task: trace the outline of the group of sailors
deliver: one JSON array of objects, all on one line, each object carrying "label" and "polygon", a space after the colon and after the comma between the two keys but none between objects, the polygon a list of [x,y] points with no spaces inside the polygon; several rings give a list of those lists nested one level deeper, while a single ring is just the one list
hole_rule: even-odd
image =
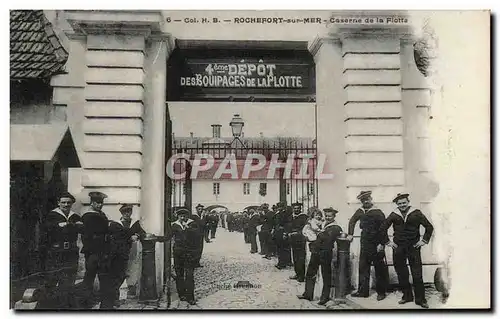
[{"label": "group of sailors", "polygon": [[[313,206],[305,213],[301,203],[295,203],[289,206],[281,202],[269,208],[269,204],[263,204],[257,209],[249,209],[242,221],[245,242],[250,244],[250,253],[254,254],[258,252],[257,235],[260,242],[260,253],[265,258],[277,257],[276,269],[294,268],[294,275],[289,279],[305,282],[304,293],[297,298],[312,301],[317,275],[320,267],[323,284],[319,305],[325,305],[330,299],[330,291],[335,277],[332,273],[332,260],[336,260],[333,254],[335,244],[340,236],[345,237],[349,242],[353,240],[355,227],[358,222],[361,230],[360,243],[358,289],[350,296],[362,298],[369,298],[370,270],[372,264],[375,269],[377,301],[385,300],[389,285],[389,274],[385,256],[385,246],[393,248],[393,260],[398,279],[403,295],[400,304],[414,301],[423,308],[428,308],[422,274],[421,247],[428,244],[433,232],[433,226],[421,211],[410,206],[409,194],[399,194],[392,200],[398,207],[386,217],[384,213],[374,205],[371,191],[362,191],[357,197],[361,204],[349,221],[346,235],[335,220],[338,211],[330,207],[321,210]],[[392,225],[394,231],[393,240],[389,239],[387,232]],[[413,290],[409,281],[408,260],[413,282]],[[307,245],[310,252],[309,262],[306,266]],[[424,235],[420,236],[420,225],[426,229]],[[333,269],[339,271],[335,262]]]},{"label": "group of sailors", "polygon": [[[83,308],[92,307],[95,303],[100,301],[100,309],[113,309],[119,306],[119,290],[126,278],[127,269],[132,242],[137,241],[145,232],[138,221],[132,219],[133,205],[123,204],[120,208],[121,217],[117,220],[110,219],[102,210],[104,202],[107,195],[101,192],[89,192],[90,207],[82,216],[71,210],[76,198],[66,191],[58,196],[58,207],[48,212],[43,218],[42,225],[44,236],[43,244],[47,249],[46,264],[46,307],[59,309],[66,308]],[[82,283],[77,287],[75,283],[80,253],[85,256],[85,273]],[[99,292],[94,292],[94,282],[97,276],[99,280]],[[79,233],[81,235],[83,246],[80,252],[77,242]]]},{"label": "group of sailors", "polygon": [[[394,265],[403,294],[400,304],[414,301],[423,308],[428,308],[422,276],[421,247],[429,243],[434,228],[421,211],[410,206],[408,194],[398,194],[393,201],[398,207],[386,217],[382,211],[373,205],[371,191],[362,191],[357,197],[362,204],[350,219],[346,235],[335,220],[338,211],[331,207],[320,209],[313,207],[304,213],[301,202],[290,205],[280,202],[270,208],[268,204],[234,215],[228,212],[222,215],[209,211],[199,203],[193,212],[186,208],[177,209],[171,227],[164,236],[157,236],[160,240],[167,241],[172,240],[176,286],[179,298],[195,305],[194,288],[194,269],[199,267],[204,245],[214,239],[219,222],[230,231],[243,231],[245,242],[250,244],[250,254],[258,253],[257,235],[260,243],[260,254],[267,259],[277,258],[276,269],[294,268],[294,274],[290,279],[305,282],[304,293],[297,297],[312,301],[316,279],[320,266],[323,284],[319,305],[324,305],[329,301],[333,278],[332,269],[333,251],[338,238],[344,236],[352,242],[356,223],[360,222],[359,286],[353,297],[369,297],[370,265],[375,266],[377,300],[385,300],[389,278],[385,257],[385,246],[392,247]],[[78,234],[82,236],[83,247],[81,251],[85,258],[85,273],[82,285],[86,301],[101,300],[100,309],[112,309],[118,306],[119,290],[125,279],[130,250],[133,242],[146,234],[138,221],[132,219],[132,205],[125,204],[120,208],[121,218],[112,221],[102,210],[106,194],[99,192],[90,192],[90,208],[81,216],[70,209],[76,199],[68,192],[59,195],[58,207],[48,212],[43,222],[48,250],[46,262],[48,292],[57,286],[59,291],[68,292],[59,295],[59,308],[69,307],[74,308],[82,307],[71,294],[78,267],[79,253],[77,244]],[[94,293],[94,281],[97,275],[99,279],[99,294]],[[393,240],[389,239],[387,232],[392,225],[394,231]],[[407,260],[412,273],[413,289],[410,284]],[[310,252],[309,262],[306,266],[307,245]],[[419,226],[425,227],[425,233],[421,238]]]}]

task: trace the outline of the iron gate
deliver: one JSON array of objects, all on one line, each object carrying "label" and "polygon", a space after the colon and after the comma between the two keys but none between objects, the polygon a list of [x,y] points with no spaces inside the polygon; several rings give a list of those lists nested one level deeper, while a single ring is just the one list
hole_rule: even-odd
[{"label": "iron gate", "polygon": [[[170,210],[181,207],[193,208],[193,189],[191,175],[191,163],[197,154],[211,155],[216,162],[232,154],[237,161],[245,160],[248,154],[261,154],[268,162],[273,158],[284,167],[276,169],[278,173],[275,179],[279,179],[279,200],[289,205],[296,202],[302,203],[305,210],[318,205],[317,154],[317,150],[315,140],[311,138],[284,138],[280,137],[270,138],[251,138],[219,139],[215,141],[211,138],[171,137],[171,156],[182,154],[187,154],[186,158],[179,158],[172,163],[174,172],[179,173],[185,172],[185,178],[177,179],[168,178],[170,190]],[[305,177],[296,177],[304,169],[306,157],[309,161],[304,172],[308,175]],[[272,205],[276,203],[268,203]]]}]

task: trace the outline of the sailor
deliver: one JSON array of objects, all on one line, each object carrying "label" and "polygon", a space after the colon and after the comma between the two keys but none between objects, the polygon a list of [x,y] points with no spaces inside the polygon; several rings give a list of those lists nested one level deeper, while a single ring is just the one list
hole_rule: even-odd
[{"label": "sailor", "polygon": [[197,247],[198,247],[196,252],[195,259],[195,267],[203,267],[200,263],[200,261],[202,256],[204,244],[204,236],[205,222],[202,218],[203,211],[204,205],[200,204],[199,204],[195,207],[196,211],[195,211],[191,214],[190,218],[196,222],[199,232],[198,236],[195,239]]},{"label": "sailor", "polygon": [[292,252],[295,275],[289,278],[300,282],[304,282],[305,273],[306,249],[306,237],[301,233],[308,220],[307,214],[302,211],[302,203],[297,202],[297,203],[292,204],[293,213],[293,217],[289,227],[288,232],[284,234],[288,239]]},{"label": "sailor", "polygon": [[258,234],[261,248],[261,254],[264,258],[269,259],[271,258],[271,241],[272,219],[274,214],[269,208],[269,204],[265,203],[260,206],[261,214],[261,220],[262,224],[260,230]]},{"label": "sailor", "polygon": [[68,192],[64,192],[58,196],[58,207],[50,211],[45,217],[43,221],[43,227],[46,233],[47,256],[46,263],[47,278],[46,283],[46,287],[49,294],[53,296],[52,293],[57,285],[59,294],[55,296],[57,304],[56,308],[70,308],[72,299],[70,296],[74,286],[78,267],[79,253],[77,245],[77,238],[83,224],[79,215],[71,209],[75,201],[74,196]]},{"label": "sailor", "polygon": [[[398,194],[392,201],[399,207],[393,211],[381,225],[381,231],[383,238],[383,243],[389,246],[393,249],[393,257],[394,265],[398,278],[399,284],[403,291],[403,296],[399,303],[402,304],[413,301],[413,293],[412,288],[409,282],[409,274],[407,264],[407,260],[411,270],[415,296],[415,304],[419,305],[423,308],[429,308],[425,296],[425,288],[423,283],[422,272],[421,247],[429,243],[434,229],[432,225],[422,212],[418,209],[411,207],[409,200],[409,194]],[[394,233],[393,241],[390,241],[386,231],[392,226]],[[420,236],[420,226],[423,226],[425,230],[423,237]]]},{"label": "sailor", "polygon": [[372,204],[372,191],[361,191],[357,198],[361,202],[362,207],[358,208],[352,217],[349,222],[347,239],[352,241],[356,222],[360,222],[361,235],[360,242],[359,269],[359,283],[357,292],[352,294],[353,297],[365,297],[369,297],[370,269],[372,262],[375,269],[377,298],[378,301],[385,299],[388,282],[388,268],[385,262],[385,251],[380,234],[380,228],[385,219],[384,213]]},{"label": "sailor", "polygon": [[280,202],[277,208],[277,212],[274,217],[274,226],[273,239],[274,237],[277,246],[278,264],[274,266],[279,269],[283,269],[291,265],[292,265],[291,258],[291,251],[289,243],[285,236],[286,230],[290,223],[292,218],[292,211],[288,212],[289,208],[286,205],[286,203]]},{"label": "sailor", "polygon": [[209,216],[209,221],[210,237],[211,239],[215,239],[216,232],[218,224],[220,219],[218,214],[216,212],[212,212]]},{"label": "sailor", "polygon": [[171,232],[168,236],[169,239],[174,238],[173,252],[175,273],[176,275],[176,283],[177,291],[181,301],[186,301],[193,306],[196,302],[194,296],[194,268],[196,261],[199,247],[196,241],[199,235],[198,225],[194,220],[189,218],[190,212],[186,209],[182,208],[177,212],[178,220],[172,223]]},{"label": "sailor", "polygon": [[127,269],[132,242],[138,241],[140,237],[146,234],[146,233],[141,226],[139,221],[131,219],[133,208],[133,206],[129,204],[123,204],[119,209],[122,216],[118,221],[111,220],[109,223],[110,245],[111,255],[111,266],[113,281],[113,287],[105,298],[109,306],[105,305],[104,308],[109,307],[116,306],[119,299],[119,290],[126,278]]},{"label": "sailor", "polygon": [[256,210],[252,208],[252,209],[249,210],[249,216],[247,228],[247,232],[251,247],[250,253],[253,254],[258,252],[257,241],[257,228],[260,223],[260,216]]},{"label": "sailor", "polygon": [[337,238],[342,234],[342,228],[335,223],[335,217],[338,211],[330,207],[324,209],[325,223],[321,231],[317,234],[317,238],[310,244],[311,254],[310,261],[307,268],[306,277],[305,290],[302,295],[296,296],[300,299],[313,300],[314,288],[316,280],[316,276],[320,266],[322,274],[323,284],[319,305],[325,305],[330,299],[330,292],[332,281],[332,269],[331,265],[333,257],[333,249]]},{"label": "sailor", "polygon": [[[88,301],[94,300],[93,291],[93,285],[97,274],[99,278],[100,295],[105,295],[112,287],[112,280],[110,272],[110,246],[108,225],[109,221],[107,216],[102,210],[104,200],[108,196],[101,192],[95,191],[89,193],[90,201],[90,209],[82,215],[83,229],[83,234],[82,238],[83,244],[82,252],[85,257],[85,274],[83,280],[83,284],[85,288]],[[110,307],[110,304],[104,304],[104,307]]]}]

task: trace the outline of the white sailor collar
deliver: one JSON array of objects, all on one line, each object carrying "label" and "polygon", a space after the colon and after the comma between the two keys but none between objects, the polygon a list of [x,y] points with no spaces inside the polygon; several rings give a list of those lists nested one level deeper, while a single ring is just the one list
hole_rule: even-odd
[{"label": "white sailor collar", "polygon": [[409,215],[417,210],[418,209],[413,209],[413,207],[409,206],[408,208],[408,212],[404,218],[403,215],[399,209],[398,207],[397,209],[393,212],[397,215],[401,217],[404,221],[405,223],[407,220]]},{"label": "white sailor collar", "polygon": [[361,211],[365,214],[372,210],[379,209],[375,206],[370,207],[369,209],[365,209],[362,207],[360,207]]},{"label": "white sailor collar", "polygon": [[[130,223],[129,228],[137,222],[138,222],[138,219],[136,219],[132,218]],[[114,221],[116,222],[124,227],[122,220],[122,218],[118,219],[120,220]]]},{"label": "white sailor collar", "polygon": [[79,215],[75,212],[70,210],[69,214],[68,215],[68,216],[65,215],[63,211],[59,208],[56,208],[51,211],[54,212],[55,212],[59,214],[65,218],[66,220],[70,220],[68,219],[73,215]]},{"label": "white sailor collar", "polygon": [[308,215],[304,212],[299,213],[301,214],[293,214],[293,218],[296,218],[300,216],[301,215],[306,215],[306,216]]},{"label": "white sailor collar", "polygon": [[180,223],[179,220],[177,220],[171,224],[176,224],[180,226],[181,228],[181,229],[185,230],[188,225],[195,220],[189,219],[188,219],[185,224],[185,226]]},{"label": "white sailor collar", "polygon": [[333,226],[338,224],[334,221],[333,222],[323,225],[322,229],[324,230],[328,227]]}]

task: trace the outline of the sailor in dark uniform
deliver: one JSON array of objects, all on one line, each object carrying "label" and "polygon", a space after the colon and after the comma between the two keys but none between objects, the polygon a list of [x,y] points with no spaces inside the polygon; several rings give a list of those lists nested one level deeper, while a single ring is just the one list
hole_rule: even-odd
[{"label": "sailor in dark uniform", "polygon": [[211,218],[209,212],[205,209],[203,209],[203,214],[202,212],[201,218],[203,222],[203,229],[204,239],[206,243],[211,243],[210,238],[210,224]]},{"label": "sailor in dark uniform", "polygon": [[261,254],[264,258],[269,259],[271,258],[270,244],[271,238],[272,222],[272,218],[275,214],[269,210],[269,205],[266,203],[261,205],[260,209],[261,213],[261,225],[262,225],[258,234],[260,243],[261,250]]},{"label": "sailor in dark uniform", "polygon": [[258,213],[257,213],[255,209],[251,209],[249,210],[250,214],[249,219],[247,227],[247,232],[251,246],[251,248],[250,253],[253,254],[258,252],[257,241],[257,228],[260,222],[260,217]]},{"label": "sailor in dark uniform", "polygon": [[111,290],[104,297],[105,301],[101,305],[102,308],[109,308],[116,305],[119,300],[119,290],[125,279],[126,279],[127,269],[132,242],[136,241],[146,233],[141,226],[139,221],[131,218],[133,206],[129,204],[124,204],[119,209],[122,216],[118,221],[111,220],[109,223],[110,245],[111,255],[111,272],[113,279],[113,285]]},{"label": "sailor in dark uniform", "polygon": [[371,191],[362,191],[356,198],[362,202],[362,207],[358,208],[352,217],[349,222],[347,239],[352,241],[356,222],[360,222],[361,235],[360,242],[359,269],[359,283],[357,292],[352,294],[353,297],[369,297],[370,267],[373,262],[375,270],[377,298],[378,301],[385,299],[388,282],[388,269],[385,260],[385,251],[380,234],[380,228],[385,219],[384,213],[379,209],[374,206],[372,202]]},{"label": "sailor in dark uniform", "polygon": [[198,204],[196,207],[196,211],[191,214],[190,218],[196,222],[198,227],[199,233],[198,235],[195,239],[197,247],[197,249],[195,257],[195,267],[203,267],[200,263],[201,258],[202,256],[204,244],[204,236],[205,222],[202,218],[203,210],[204,206],[202,204]]},{"label": "sailor in dark uniform", "polygon": [[292,252],[295,275],[289,278],[300,282],[304,282],[305,272],[306,264],[305,266],[306,258],[306,241],[305,236],[301,233],[308,220],[307,214],[302,211],[302,203],[292,203],[293,213],[293,218],[290,224],[288,231],[285,235],[288,239],[291,247]]},{"label": "sailor in dark uniform", "polygon": [[226,219],[227,225],[227,229],[229,232],[233,232],[235,228],[234,223],[234,216],[232,212],[228,212],[227,215]]},{"label": "sailor in dark uniform", "polygon": [[292,265],[291,256],[291,249],[288,241],[285,235],[286,231],[287,230],[292,219],[292,213],[284,203],[279,203],[279,207],[277,208],[277,212],[274,217],[274,233],[273,233],[277,247],[278,263],[275,267],[279,269],[283,269],[291,265]]},{"label": "sailor in dark uniform", "polygon": [[[101,192],[89,192],[90,202],[90,209],[82,215],[83,229],[83,245],[82,252],[85,257],[85,274],[83,280],[83,284],[86,290],[87,297],[92,299],[93,291],[93,286],[96,274],[99,278],[100,294],[103,295],[112,289],[112,277],[110,271],[110,249],[109,232],[108,228],[109,222],[108,218],[102,210],[103,202],[107,195]],[[110,305],[104,304],[105,307]]]},{"label": "sailor in dark uniform", "polygon": [[77,238],[83,224],[79,215],[70,209],[76,200],[68,191],[60,195],[58,201],[58,207],[50,211],[45,217],[43,221],[43,226],[46,232],[47,246],[48,253],[46,261],[46,269],[48,276],[46,283],[47,292],[51,295],[57,285],[58,287],[58,296],[53,296],[57,299],[55,308],[63,308],[72,307],[70,295],[74,286],[78,267],[79,253],[77,245]]},{"label": "sailor in dark uniform", "polygon": [[198,225],[194,220],[189,218],[190,212],[186,209],[181,209],[177,212],[178,220],[172,223],[171,232],[167,237],[174,239],[173,251],[175,272],[176,276],[176,285],[178,294],[181,300],[186,301],[193,305],[195,304],[194,291],[194,268],[196,261],[198,247],[195,240],[199,233]]},{"label": "sailor in dark uniform", "polygon": [[[411,270],[415,296],[415,304],[419,305],[424,308],[429,308],[425,296],[425,288],[423,283],[422,272],[421,247],[427,244],[431,238],[433,231],[433,226],[425,216],[419,209],[412,208],[409,204],[409,194],[398,194],[393,201],[398,207],[395,211],[390,214],[381,226],[381,231],[383,238],[383,243],[393,248],[393,260],[399,283],[403,291],[403,296],[399,303],[402,304],[413,301],[413,293],[412,288],[409,282],[409,274],[407,264],[407,259]],[[393,242],[388,239],[387,230],[393,225],[394,233]],[[420,235],[420,225],[426,229],[422,239]]]},{"label": "sailor in dark uniform", "polygon": [[330,299],[330,292],[332,281],[332,269],[333,249],[337,238],[342,234],[342,228],[335,223],[335,217],[338,211],[331,208],[324,209],[325,217],[325,224],[321,231],[317,234],[317,239],[310,244],[311,255],[306,274],[305,292],[297,297],[300,299],[313,300],[314,288],[316,280],[316,276],[320,265],[321,267],[323,283],[322,292],[318,305],[325,305]]}]

